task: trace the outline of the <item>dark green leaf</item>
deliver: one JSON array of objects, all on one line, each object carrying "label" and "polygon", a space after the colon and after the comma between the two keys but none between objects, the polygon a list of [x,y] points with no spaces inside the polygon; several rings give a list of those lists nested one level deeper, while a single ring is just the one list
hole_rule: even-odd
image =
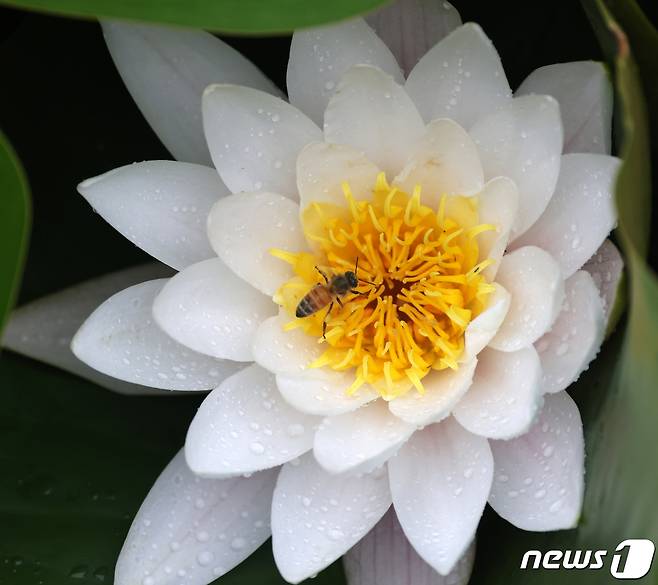
[{"label": "dark green leaf", "polygon": [[30,219],[29,190],[22,168],[13,150],[4,136],[0,131],[0,334],[6,318],[13,306],[20,281],[27,245]]},{"label": "dark green leaf", "polygon": [[346,18],[369,11],[382,4],[384,0],[177,0],[158,1],[154,0],[2,0],[1,3],[19,8],[57,13],[62,15],[91,18],[107,18],[157,22],[167,24],[201,28],[229,33],[254,34],[289,32],[294,29],[313,26]]}]

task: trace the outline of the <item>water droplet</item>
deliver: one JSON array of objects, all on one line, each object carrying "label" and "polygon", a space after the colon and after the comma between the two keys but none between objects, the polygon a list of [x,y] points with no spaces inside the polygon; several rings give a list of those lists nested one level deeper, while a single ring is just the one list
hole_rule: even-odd
[{"label": "water droplet", "polygon": [[88,571],[88,567],[85,565],[77,565],[70,570],[69,576],[73,579],[82,579],[86,578]]},{"label": "water droplet", "polygon": [[208,532],[204,531],[199,531],[196,535],[197,540],[200,542],[205,542],[209,540],[209,536]]},{"label": "water droplet", "polygon": [[212,561],[214,557],[213,553],[209,551],[202,551],[197,557],[197,561],[201,566],[205,566],[209,565]]},{"label": "water droplet", "polygon": [[265,449],[265,448],[261,443],[256,441],[250,444],[250,451],[254,454],[259,455],[264,453]]},{"label": "water droplet", "polygon": [[340,540],[344,537],[344,533],[339,529],[333,529],[328,531],[328,535],[330,539],[336,541]]}]

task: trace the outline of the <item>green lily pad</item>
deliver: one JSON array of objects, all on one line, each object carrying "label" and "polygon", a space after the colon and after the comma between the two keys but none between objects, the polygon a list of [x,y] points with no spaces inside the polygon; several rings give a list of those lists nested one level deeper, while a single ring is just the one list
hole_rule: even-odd
[{"label": "green lily pad", "polygon": [[369,11],[384,3],[384,0],[273,0],[169,0],[165,2],[146,0],[4,0],[1,3],[18,8],[43,11],[75,17],[124,19],[200,28],[228,33],[250,34],[281,33],[343,19]]},{"label": "green lily pad", "polygon": [[4,135],[0,131],[0,334],[3,328],[4,323],[14,303],[26,252],[30,220],[29,188],[21,165],[12,148]]}]

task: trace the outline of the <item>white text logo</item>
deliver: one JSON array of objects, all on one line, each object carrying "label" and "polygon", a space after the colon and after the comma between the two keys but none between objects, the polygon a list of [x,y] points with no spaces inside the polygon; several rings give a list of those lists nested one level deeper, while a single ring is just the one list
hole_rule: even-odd
[{"label": "white text logo", "polygon": [[[600,570],[606,566],[607,550],[550,550],[544,553],[537,550],[530,550],[525,553],[522,559],[520,569],[543,569],[554,570],[558,569],[579,570]],[[638,579],[643,577],[650,571],[655,551],[654,543],[650,540],[644,539],[626,539],[618,545],[611,557],[610,570],[611,575],[618,579]]]}]

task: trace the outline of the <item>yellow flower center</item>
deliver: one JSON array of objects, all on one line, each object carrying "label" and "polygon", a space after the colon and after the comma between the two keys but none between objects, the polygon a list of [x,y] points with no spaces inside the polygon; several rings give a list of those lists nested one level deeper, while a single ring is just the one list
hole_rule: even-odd
[{"label": "yellow flower center", "polygon": [[[390,186],[382,172],[378,177],[373,190],[363,199],[357,199],[346,182],[342,184],[347,206],[313,202],[302,213],[302,224],[308,240],[315,243],[315,253],[272,250],[272,254],[291,264],[296,275],[279,289],[273,299],[293,317],[285,329],[300,328],[326,345],[326,351],[308,367],[328,367],[339,371],[354,370],[354,382],[347,391],[352,393],[365,383],[370,384],[388,401],[414,388],[424,393],[422,379],[433,369],[458,369],[464,348],[464,335],[467,325],[485,308],[487,296],[494,290],[481,273],[492,261],[479,259],[478,235],[496,227],[478,223],[477,197],[441,196],[436,210],[422,204],[420,185],[410,195]],[[358,258],[359,295],[350,291],[340,296],[326,284],[320,270],[328,276],[330,286],[335,277],[354,270]],[[325,289],[311,303],[316,311],[302,319],[294,316],[301,300],[317,285]],[[330,313],[323,302],[338,297]]]}]

